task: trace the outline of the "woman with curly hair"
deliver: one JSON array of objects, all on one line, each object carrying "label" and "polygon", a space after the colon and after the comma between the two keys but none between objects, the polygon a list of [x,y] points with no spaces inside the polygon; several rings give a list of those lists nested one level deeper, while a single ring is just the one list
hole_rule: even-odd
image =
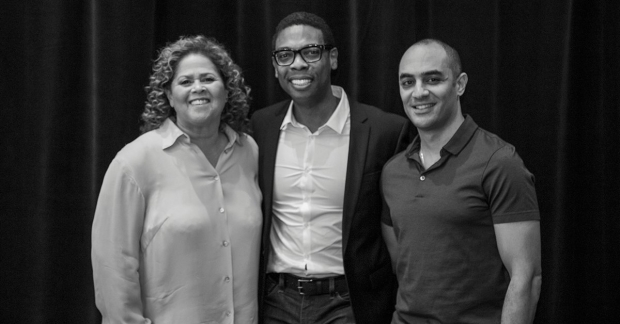
[{"label": "woman with curly hair", "polygon": [[181,38],[163,48],[155,62],[147,91],[147,100],[142,117],[142,135],[122,149],[113,160],[105,176],[96,209],[92,232],[92,258],[97,308],[101,311],[104,323],[257,323],[257,289],[260,236],[262,221],[260,206],[262,197],[257,184],[258,148],[253,139],[246,134],[249,88],[245,86],[241,71],[221,44],[203,36]]}]

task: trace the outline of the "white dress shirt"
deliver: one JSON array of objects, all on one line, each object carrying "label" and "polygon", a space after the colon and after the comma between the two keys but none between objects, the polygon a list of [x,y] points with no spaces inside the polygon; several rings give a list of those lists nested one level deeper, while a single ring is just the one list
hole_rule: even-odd
[{"label": "white dress shirt", "polygon": [[103,182],[95,214],[92,231],[92,259],[97,306],[103,315],[103,323],[257,323],[257,290],[260,237],[262,220],[260,205],[262,197],[257,184],[257,172],[258,148],[253,139],[245,134],[240,136],[227,125],[225,131],[229,141],[215,167],[210,164],[203,153],[169,118],[156,130],[144,134],[123,148],[111,163]]},{"label": "white dress shirt", "polygon": [[332,85],[332,93],[341,100],[329,120],[314,133],[294,119],[292,102],[282,123],[275,166],[273,201],[273,221],[270,238],[271,246],[268,268],[267,272],[290,273],[298,276],[323,277],[344,274],[342,251],[342,218],[344,191],[349,148],[350,126],[350,109],[347,97],[343,89]]}]

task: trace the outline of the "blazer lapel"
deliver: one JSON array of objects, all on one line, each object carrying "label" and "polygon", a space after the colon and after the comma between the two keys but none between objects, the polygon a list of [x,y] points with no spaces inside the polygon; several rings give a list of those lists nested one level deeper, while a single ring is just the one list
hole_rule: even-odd
[{"label": "blazer lapel", "polygon": [[281,107],[277,109],[273,117],[268,119],[269,125],[265,125],[265,135],[263,145],[259,148],[264,151],[264,156],[263,165],[261,169],[263,181],[263,200],[264,204],[263,217],[264,221],[263,232],[263,246],[267,246],[268,241],[271,227],[272,204],[274,181],[275,165],[280,132],[280,127],[286,114],[290,101],[285,101]]},{"label": "blazer lapel", "polygon": [[343,255],[346,251],[352,220],[354,216],[357,202],[361,186],[367,154],[370,129],[369,125],[366,123],[367,117],[364,111],[359,108],[355,102],[350,102],[351,123],[348,162],[344,195],[342,228],[343,236],[342,240],[343,244]]}]

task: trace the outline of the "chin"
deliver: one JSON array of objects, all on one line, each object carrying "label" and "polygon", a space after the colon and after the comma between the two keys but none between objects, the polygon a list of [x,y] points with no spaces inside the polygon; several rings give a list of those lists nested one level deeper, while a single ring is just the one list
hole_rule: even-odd
[{"label": "chin", "polygon": [[435,121],[434,119],[424,118],[415,117],[411,119],[411,120],[415,127],[421,130],[427,130],[433,128]]},{"label": "chin", "polygon": [[298,90],[294,90],[288,93],[292,100],[306,100],[312,97],[312,94],[308,92],[304,91],[303,92]]}]

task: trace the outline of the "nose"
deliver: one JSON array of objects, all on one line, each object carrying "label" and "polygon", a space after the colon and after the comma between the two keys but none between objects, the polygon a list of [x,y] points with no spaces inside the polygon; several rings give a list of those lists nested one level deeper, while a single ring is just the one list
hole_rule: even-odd
[{"label": "nose", "polygon": [[191,91],[196,93],[197,92],[201,92],[206,90],[206,86],[203,84],[202,84],[200,80],[196,80],[193,85]]},{"label": "nose", "polygon": [[300,52],[296,52],[294,58],[292,65],[291,63],[291,68],[296,69],[303,69],[308,67],[308,65],[302,57]]},{"label": "nose", "polygon": [[428,95],[429,93],[427,89],[425,89],[421,83],[419,83],[415,85],[415,86],[412,93],[412,97],[417,98],[422,98]]}]

